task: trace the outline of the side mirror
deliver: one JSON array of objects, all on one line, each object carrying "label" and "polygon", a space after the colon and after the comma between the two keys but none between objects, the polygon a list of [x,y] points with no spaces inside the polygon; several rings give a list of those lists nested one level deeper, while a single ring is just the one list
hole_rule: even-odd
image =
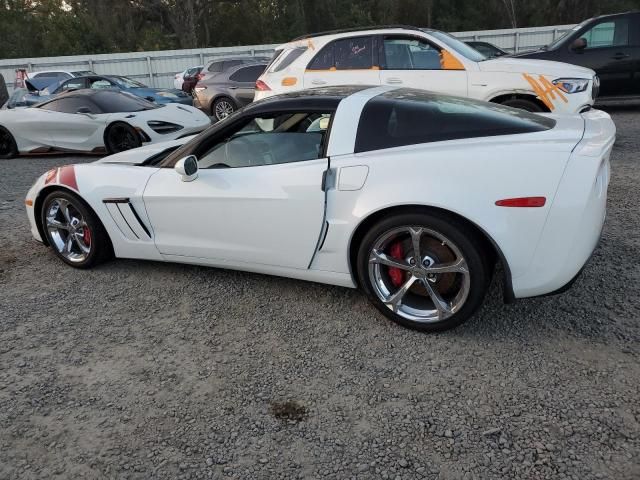
[{"label": "side mirror", "polygon": [[577,52],[584,50],[587,46],[587,41],[585,38],[581,37],[574,40],[571,44],[570,49],[573,51],[579,51]]},{"label": "side mirror", "polygon": [[155,102],[155,98],[151,96],[147,96],[146,98],[145,96],[145,100],[149,101],[150,102]]},{"label": "side mirror", "polygon": [[177,173],[181,176],[182,181],[186,182],[190,182],[196,179],[198,175],[198,166],[197,159],[195,155],[190,155],[181,159],[176,163],[174,168]]}]

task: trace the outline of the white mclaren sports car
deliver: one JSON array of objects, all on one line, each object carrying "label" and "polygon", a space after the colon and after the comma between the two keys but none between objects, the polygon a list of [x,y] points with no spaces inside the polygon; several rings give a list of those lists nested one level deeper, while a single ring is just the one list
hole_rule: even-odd
[{"label": "white mclaren sports car", "polygon": [[595,110],[572,116],[539,115],[479,101],[391,87],[333,87],[273,97],[248,106],[195,137],[124,152],[89,164],[64,166],[45,173],[29,191],[25,202],[33,236],[50,247],[63,262],[78,268],[87,268],[112,257],[178,262],[257,272],[362,289],[380,311],[404,326],[426,331],[446,330],[463,322],[481,305],[497,263],[502,263],[505,301],[562,291],[578,275],[598,243],[605,216],[610,156],[616,129],[608,114]]},{"label": "white mclaren sports car", "polygon": [[185,105],[175,104],[158,105],[130,94],[115,90],[87,90],[73,91],[59,95],[52,99],[29,108],[0,110],[0,159],[11,158],[20,154],[32,154],[58,152],[104,153],[116,153],[146,144],[170,140],[199,133],[210,125],[210,119],[196,108]]}]

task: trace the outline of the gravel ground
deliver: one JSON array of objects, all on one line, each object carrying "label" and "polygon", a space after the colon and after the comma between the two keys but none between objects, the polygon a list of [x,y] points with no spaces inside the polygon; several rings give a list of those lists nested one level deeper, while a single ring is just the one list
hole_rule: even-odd
[{"label": "gravel ground", "polygon": [[65,267],[45,248],[31,240],[22,202],[27,188],[39,174],[53,166],[91,158],[48,157],[0,162],[0,479],[102,478],[367,479],[640,479],[640,267],[640,188],[640,108],[611,109],[620,134],[613,154],[609,214],[601,246],[573,289],[561,296],[526,300],[503,306],[497,285],[483,310],[464,326],[446,334],[426,335],[402,329],[377,314],[358,291],[284,279],[213,269],[119,259],[89,272]]}]

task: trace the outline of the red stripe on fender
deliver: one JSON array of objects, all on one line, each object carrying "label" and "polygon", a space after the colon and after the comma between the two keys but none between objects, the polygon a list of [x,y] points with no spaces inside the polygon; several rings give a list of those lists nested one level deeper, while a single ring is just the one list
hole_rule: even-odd
[{"label": "red stripe on fender", "polygon": [[77,185],[75,173],[73,165],[68,165],[60,168],[59,181],[60,184],[65,185],[77,191],[79,190]]},{"label": "red stripe on fender", "polygon": [[546,202],[546,197],[521,197],[519,198],[514,198],[499,200],[495,202],[495,206],[508,207],[543,207]]}]

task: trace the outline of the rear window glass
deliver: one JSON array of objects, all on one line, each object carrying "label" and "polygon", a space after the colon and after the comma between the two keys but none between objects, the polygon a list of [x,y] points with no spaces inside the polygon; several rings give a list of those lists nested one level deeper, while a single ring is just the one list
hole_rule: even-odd
[{"label": "rear window glass", "polygon": [[444,96],[411,89],[402,89],[385,93],[374,98],[365,105],[361,116],[356,139],[355,152],[362,152],[418,144],[457,139],[529,133],[547,130],[555,127],[555,121],[550,118],[495,104],[490,104],[469,99]]},{"label": "rear window glass", "polygon": [[265,65],[253,65],[255,66],[244,67],[239,69],[228,78],[231,80],[237,82],[246,82],[255,83],[258,78],[263,72],[265,68]]}]

